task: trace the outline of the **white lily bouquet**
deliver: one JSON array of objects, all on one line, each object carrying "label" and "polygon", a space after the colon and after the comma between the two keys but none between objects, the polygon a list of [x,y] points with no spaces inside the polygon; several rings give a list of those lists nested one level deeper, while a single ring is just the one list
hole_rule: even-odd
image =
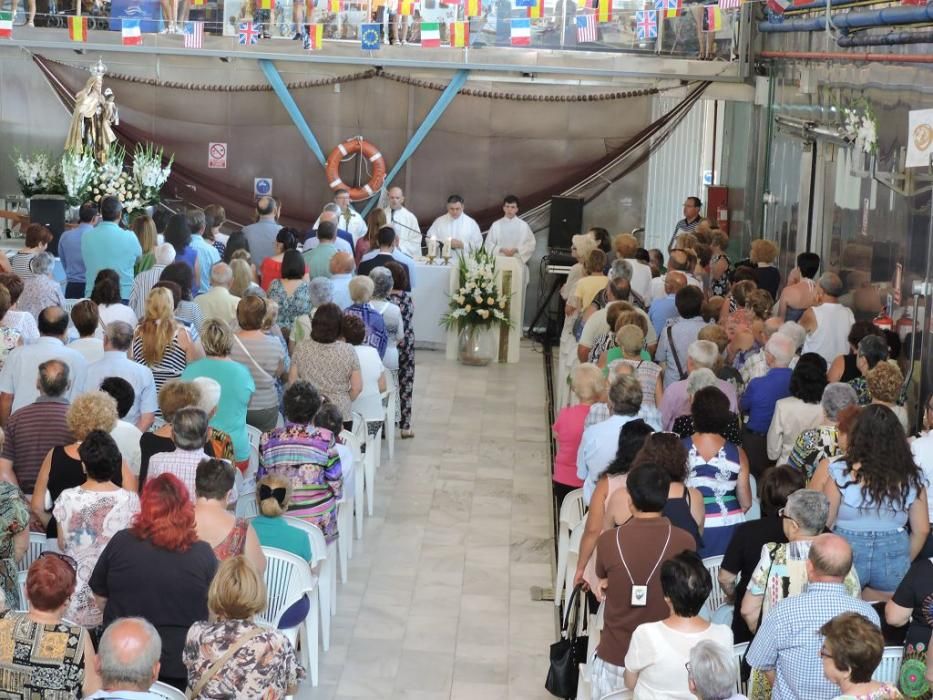
[{"label": "white lily bouquet", "polygon": [[843,131],[845,136],[854,142],[856,150],[866,154],[873,154],[877,148],[877,120],[867,101],[860,109],[850,108],[844,108],[842,112],[844,119]]},{"label": "white lily bouquet", "polygon": [[133,175],[140,188],[144,200],[149,203],[156,203],[159,199],[161,188],[167,181],[171,173],[171,167],[174,159],[173,155],[169,157],[167,164],[163,167],[164,152],[162,147],[157,147],[152,144],[137,144],[133,160]]},{"label": "white lily bouquet", "polygon": [[68,150],[63,154],[61,162],[61,170],[67,203],[72,206],[80,205],[87,200],[97,173],[97,165],[92,155],[86,151],[80,154],[72,150]]},{"label": "white lily bouquet", "polygon": [[494,324],[503,324],[510,328],[511,322],[506,313],[509,298],[501,292],[496,281],[496,270],[495,257],[482,248],[470,254],[461,256],[459,262],[459,286],[456,294],[450,296],[449,311],[442,319],[442,324],[448,328],[455,328],[459,331],[471,327],[486,328]]},{"label": "white lily bouquet", "polygon": [[131,215],[146,206],[147,202],[142,195],[140,186],[133,175],[124,171],[123,166],[126,151],[120,146],[112,146],[106,161],[99,167],[89,193],[90,199],[96,203],[108,196],[114,196],[120,199],[126,212]]},{"label": "white lily bouquet", "polygon": [[60,194],[62,189],[61,180],[61,171],[58,163],[53,160],[49,154],[40,152],[28,156],[18,155],[13,159],[18,181],[25,197],[30,197],[37,194]]}]

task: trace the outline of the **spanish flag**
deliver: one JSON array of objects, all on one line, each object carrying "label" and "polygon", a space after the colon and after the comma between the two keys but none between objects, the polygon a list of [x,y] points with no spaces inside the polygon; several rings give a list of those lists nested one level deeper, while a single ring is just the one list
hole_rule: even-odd
[{"label": "spanish flag", "polygon": [[414,0],[399,0],[398,7],[398,14],[402,16],[409,16],[413,15],[414,9]]},{"label": "spanish flag", "polygon": [[328,0],[327,3],[328,11],[332,13],[339,13],[341,10],[341,0]]},{"label": "spanish flag", "polygon": [[205,5],[206,0],[192,0],[192,5],[196,7],[203,6]]},{"label": "spanish flag", "polygon": [[597,21],[602,23],[605,22],[610,22],[612,18],[611,7],[612,0],[597,0],[598,4],[597,13]]},{"label": "spanish flag", "polygon": [[316,23],[314,24],[309,24],[307,28],[308,43],[307,50],[318,50],[322,48],[323,44],[323,24]]},{"label": "spanish flag", "polygon": [[544,4],[544,0],[535,0],[534,4],[528,7],[528,17],[533,19],[540,18],[544,17],[545,13]]},{"label": "spanish flag", "polygon": [[466,47],[469,45],[469,23],[465,21],[450,22],[449,28],[450,46],[455,48]]},{"label": "spanish flag", "polygon": [[717,6],[707,6],[706,9],[706,30],[710,32],[715,32],[722,29],[722,17],[720,8]]},{"label": "spanish flag", "polygon": [[275,5],[275,0],[258,0],[258,9],[263,10],[273,10]]},{"label": "spanish flag", "polygon": [[68,28],[70,40],[76,42],[87,42],[88,34],[87,16],[68,16]]},{"label": "spanish flag", "polygon": [[465,10],[465,17],[469,18],[482,16],[482,4],[481,0],[465,0],[464,6]]}]

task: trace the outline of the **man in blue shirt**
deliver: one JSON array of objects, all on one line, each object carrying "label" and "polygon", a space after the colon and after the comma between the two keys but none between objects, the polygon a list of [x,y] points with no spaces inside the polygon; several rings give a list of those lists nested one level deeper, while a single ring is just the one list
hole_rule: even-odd
[{"label": "man in blue shirt", "polygon": [[84,234],[93,229],[98,220],[98,208],[93,202],[85,202],[79,209],[79,224],[74,228],[63,233],[58,242],[58,255],[65,272],[66,278],[65,299],[82,299],[85,295],[85,265],[81,250],[81,239]]},{"label": "man in blue shirt", "polygon": [[765,359],[769,368],[766,374],[750,381],[741,399],[739,409],[748,416],[744,427],[742,445],[748,457],[750,470],[757,479],[768,465],[766,439],[777,401],[790,395],[790,383],[792,371],[788,366],[794,357],[796,348],[793,339],[779,332],[772,335],[765,346]]},{"label": "man in blue shirt", "polygon": [[135,262],[142,254],[140,243],[132,232],[120,227],[119,223],[123,212],[123,205],[117,197],[107,196],[101,200],[100,207],[101,222],[81,237],[81,252],[84,259],[86,278],[84,295],[90,297],[97,274],[101,269],[114,269],[120,277],[120,292],[123,303],[127,303],[132,290]]},{"label": "man in blue shirt", "polygon": [[203,211],[196,209],[190,209],[186,214],[189,227],[192,233],[191,245],[197,253],[198,265],[200,273],[200,279],[195,281],[195,294],[206,293],[211,287],[210,275],[212,266],[221,261],[219,253],[213,245],[203,239],[203,235],[206,225],[206,219]]},{"label": "man in blue shirt", "polygon": [[653,300],[650,305],[648,313],[652,324],[659,338],[669,320],[678,316],[675,300],[677,292],[687,286],[687,278],[682,272],[672,271],[665,276],[664,285],[665,296]]},{"label": "man in blue shirt", "polygon": [[696,340],[699,332],[706,324],[701,315],[704,296],[701,290],[692,286],[686,286],[676,293],[675,300],[677,315],[658,337],[658,345],[655,356],[655,361],[664,367],[663,383],[665,389],[675,382],[686,379],[688,371],[686,364],[689,346]]},{"label": "man in blue shirt", "polygon": [[846,540],[836,534],[820,534],[812,542],[805,567],[808,584],[805,590],[782,601],[765,617],[748,650],[747,659],[750,666],[762,670],[773,685],[772,700],[809,700],[840,696],[840,689],[824,675],[821,627],[842,613],[853,612],[863,616],[875,625],[880,626],[878,614],[870,604],[849,594],[843,582],[852,566],[852,550]]}]

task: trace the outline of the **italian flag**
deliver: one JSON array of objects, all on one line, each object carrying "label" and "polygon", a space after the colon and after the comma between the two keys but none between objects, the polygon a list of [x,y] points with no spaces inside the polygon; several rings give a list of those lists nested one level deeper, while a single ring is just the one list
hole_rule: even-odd
[{"label": "italian flag", "polygon": [[469,22],[461,21],[450,23],[450,47],[465,47],[469,45]]},{"label": "italian flag", "polygon": [[87,17],[68,16],[68,28],[70,40],[76,42],[87,42],[88,36],[88,32]]},{"label": "italian flag", "polygon": [[436,48],[440,46],[440,39],[439,24],[435,22],[436,23],[422,23],[421,30],[421,46],[424,48]]},{"label": "italian flag", "polygon": [[0,38],[12,38],[13,16],[11,12],[0,12]]}]

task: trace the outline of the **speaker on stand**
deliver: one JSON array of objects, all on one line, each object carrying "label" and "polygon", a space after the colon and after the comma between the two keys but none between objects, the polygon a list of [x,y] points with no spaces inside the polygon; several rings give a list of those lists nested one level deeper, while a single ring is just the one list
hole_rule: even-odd
[{"label": "speaker on stand", "polygon": [[573,236],[582,232],[584,201],[582,197],[571,197],[555,196],[551,198],[548,243],[549,253],[541,262],[551,279],[549,289],[545,289],[545,278],[542,274],[542,286],[538,293],[542,300],[529,327],[529,334],[534,334],[539,321],[544,318],[546,322],[545,333],[537,333],[537,338],[544,343],[558,343],[561,334],[564,317],[562,300],[558,292],[575,260],[570,254]]}]

